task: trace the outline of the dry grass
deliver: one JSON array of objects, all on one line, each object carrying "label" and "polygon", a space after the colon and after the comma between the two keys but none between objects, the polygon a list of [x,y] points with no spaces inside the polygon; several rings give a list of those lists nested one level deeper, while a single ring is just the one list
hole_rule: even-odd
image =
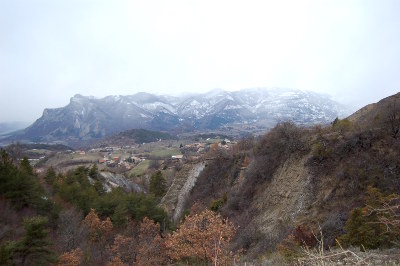
[{"label": "dry grass", "polygon": [[344,265],[400,265],[400,249],[380,250],[358,250],[353,248],[347,249],[343,248],[337,240],[337,247],[333,249],[325,249],[323,237],[321,230],[318,236],[314,236],[317,238],[318,244],[315,248],[312,249],[305,246],[301,248],[302,255],[297,260],[296,265],[302,266],[306,265],[317,266]]}]

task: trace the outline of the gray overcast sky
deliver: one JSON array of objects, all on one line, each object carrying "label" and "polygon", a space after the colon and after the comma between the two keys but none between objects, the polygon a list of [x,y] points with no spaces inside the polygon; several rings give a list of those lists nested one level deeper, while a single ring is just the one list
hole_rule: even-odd
[{"label": "gray overcast sky", "polygon": [[336,0],[294,1],[278,0],[270,1],[200,0],[133,1],[67,0],[0,0],[0,121],[33,121],[40,117],[45,107],[60,107],[66,105],[75,93],[98,96],[133,94],[140,91],[152,92],[161,94],[187,92],[204,92],[216,88],[231,90],[256,87],[290,87],[326,93],[343,102],[358,106],[377,101],[400,90],[400,0]]}]

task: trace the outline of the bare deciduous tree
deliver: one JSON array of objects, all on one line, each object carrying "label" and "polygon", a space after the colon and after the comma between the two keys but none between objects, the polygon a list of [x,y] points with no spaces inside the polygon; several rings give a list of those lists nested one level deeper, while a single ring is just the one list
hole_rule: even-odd
[{"label": "bare deciduous tree", "polygon": [[59,229],[57,232],[57,244],[61,252],[66,252],[75,249],[79,247],[84,249],[88,233],[86,226],[82,226],[81,222],[82,220],[82,214],[71,207],[71,209],[60,212],[59,225]]}]

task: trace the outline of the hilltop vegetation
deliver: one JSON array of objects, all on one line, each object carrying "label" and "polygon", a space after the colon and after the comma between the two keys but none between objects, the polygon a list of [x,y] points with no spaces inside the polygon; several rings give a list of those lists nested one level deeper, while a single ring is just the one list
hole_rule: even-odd
[{"label": "hilltop vegetation", "polygon": [[52,151],[60,151],[73,150],[72,148],[61,144],[54,144],[52,145],[40,143],[27,144],[21,143],[14,144],[16,143],[7,146],[8,149],[12,149],[17,146],[18,146],[19,149],[25,150],[40,149]]},{"label": "hilltop vegetation", "polygon": [[119,146],[148,143],[155,142],[162,140],[176,140],[177,138],[165,132],[147,130],[145,129],[131,129],[113,135],[104,139],[100,141],[93,146],[103,147],[116,145]]},{"label": "hilltop vegetation", "polygon": [[160,132],[147,130],[143,129],[132,129],[118,134],[118,136],[122,136],[134,139],[137,143],[145,143],[154,142],[160,140],[167,140],[176,139],[176,138],[167,133]]},{"label": "hilltop vegetation", "polygon": [[[322,263],[328,258],[321,255],[326,251],[320,246],[336,248],[380,249],[397,248],[400,240],[400,134],[400,108],[396,104],[400,99],[400,93],[363,109],[346,119],[336,119],[328,126],[302,127],[290,122],[280,123],[267,133],[259,137],[249,136],[229,145],[221,141],[202,148],[204,153],[182,159],[158,158],[148,163],[148,168],[142,171],[143,185],[149,193],[128,193],[116,187],[106,193],[96,165],[89,167],[78,167],[63,174],[50,168],[39,176],[26,160],[12,160],[3,150],[0,164],[0,206],[1,236],[0,253],[3,264],[39,263],[48,264],[57,260],[62,265],[121,265],[125,264],[154,265],[177,263],[229,265],[240,258],[244,261],[269,261],[273,264],[297,263],[309,265]],[[38,247],[30,250],[26,241],[36,231]],[[393,263],[400,263],[400,256],[395,249],[390,258]],[[346,259],[333,249],[329,258]],[[188,180],[186,175],[196,168],[200,170]],[[177,208],[187,215],[179,217],[180,212],[174,212]],[[188,146],[200,150],[197,143]]]},{"label": "hilltop vegetation", "polygon": [[[396,219],[398,213],[383,213],[368,218],[369,213],[365,211],[371,206],[371,189],[375,190],[375,209],[391,206],[397,206],[395,201],[400,193],[400,142],[396,132],[400,124],[400,111],[395,104],[399,99],[399,94],[378,103],[361,116],[352,116],[348,119],[336,120],[328,127],[301,128],[289,123],[280,124],[259,139],[244,139],[230,152],[220,150],[216,151],[214,161],[209,161],[205,170],[201,173],[188,201],[187,208],[194,205],[204,208],[213,208],[236,223],[240,228],[234,242],[236,249],[244,248],[249,256],[254,258],[276,249],[299,226],[304,236],[321,228],[326,246],[334,246],[339,236],[343,245],[355,245],[367,248],[393,247],[399,239],[397,223],[390,233],[384,233],[391,216],[391,223]],[[371,116],[370,112],[374,112],[370,125],[365,118]],[[296,244],[300,246],[304,240],[301,236]],[[370,222],[379,224],[369,227]]]}]

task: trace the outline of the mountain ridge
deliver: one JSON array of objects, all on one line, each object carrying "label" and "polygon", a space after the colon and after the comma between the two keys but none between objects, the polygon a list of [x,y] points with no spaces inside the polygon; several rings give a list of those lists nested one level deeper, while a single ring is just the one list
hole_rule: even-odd
[{"label": "mountain ridge", "polygon": [[30,126],[13,136],[14,139],[42,142],[62,141],[67,143],[75,141],[88,141],[94,139],[100,139],[118,132],[135,128],[172,132],[177,133],[198,130],[213,130],[227,125],[238,124],[254,124],[267,129],[282,121],[290,120],[298,124],[307,125],[330,122],[337,116],[342,117],[350,113],[346,107],[332,100],[328,97],[317,93],[292,89],[262,89],[249,89],[232,92],[220,90],[214,90],[207,93],[191,95],[181,97],[140,92],[132,95],[107,96],[103,98],[98,98],[76,94],[70,100],[69,104],[63,107],[43,110],[43,115]]}]

